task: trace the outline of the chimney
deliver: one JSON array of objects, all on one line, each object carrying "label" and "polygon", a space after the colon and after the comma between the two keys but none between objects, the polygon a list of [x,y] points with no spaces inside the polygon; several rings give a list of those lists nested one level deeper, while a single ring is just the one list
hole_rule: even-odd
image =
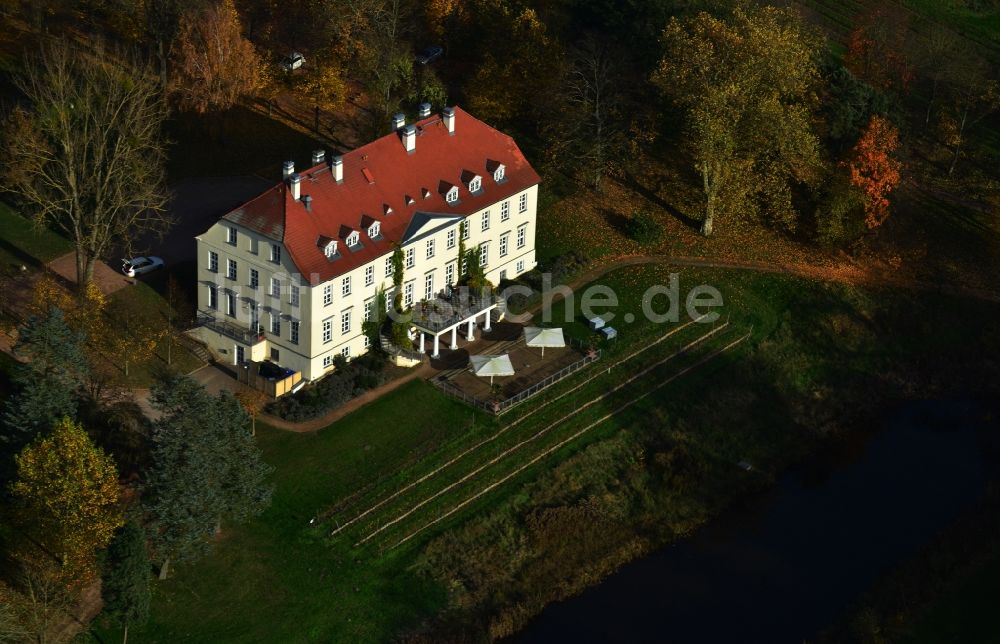
[{"label": "chimney", "polygon": [[307,212],[311,212],[311,207],[312,197],[309,195],[302,195],[301,201],[305,208]]},{"label": "chimney", "polygon": [[450,107],[445,107],[443,111],[443,119],[448,131],[450,135],[455,135],[455,113],[454,108]]},{"label": "chimney", "polygon": [[419,104],[418,110],[419,110],[418,114],[420,118],[425,118],[430,116],[431,112],[431,104],[426,102]]},{"label": "chimney", "polygon": [[405,124],[405,115],[402,113],[396,113],[392,118],[392,131],[397,131],[401,129]]},{"label": "chimney", "polygon": [[331,168],[335,182],[340,185],[343,181],[343,163],[342,156],[338,155],[332,158]]},{"label": "chimney", "polygon": [[321,149],[315,149],[312,154],[312,164],[315,165],[319,164],[323,162],[325,158],[325,150]]},{"label": "chimney", "polygon": [[300,201],[300,190],[301,176],[297,173],[292,173],[289,180],[290,188],[292,196],[295,201]]},{"label": "chimney", "polygon": [[411,124],[406,126],[403,130],[402,138],[405,149],[409,155],[415,152],[415,147],[416,129],[414,125]]},{"label": "chimney", "polygon": [[283,167],[283,179],[288,179],[294,172],[294,161],[289,160],[284,162]]}]

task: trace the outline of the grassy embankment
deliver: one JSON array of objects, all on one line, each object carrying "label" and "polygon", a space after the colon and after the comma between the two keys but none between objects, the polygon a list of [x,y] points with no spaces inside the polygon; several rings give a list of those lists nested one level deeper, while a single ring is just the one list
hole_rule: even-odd
[{"label": "grassy embankment", "polygon": [[[227,531],[214,554],[196,564],[178,567],[175,578],[157,586],[153,619],[140,636],[151,641],[212,640],[230,636],[270,642],[288,639],[382,641],[423,621],[452,603],[445,627],[466,634],[507,633],[544,603],[594,581],[619,562],[691,531],[737,496],[762,484],[858,411],[859,401],[895,395],[918,375],[937,374],[928,386],[950,387],[981,346],[996,346],[1000,340],[977,322],[997,313],[994,305],[945,298],[936,302],[910,293],[866,291],[781,277],[723,271],[682,271],[681,291],[704,281],[722,290],[734,330],[754,329],[749,342],[652,394],[483,495],[476,496],[572,434],[697,361],[701,351],[677,358],[653,370],[643,382],[583,409],[584,404],[622,380],[621,373],[606,374],[536,412],[479,449],[474,446],[532,410],[528,407],[496,422],[447,399],[425,383],[412,383],[313,436],[259,431],[267,460],[277,467],[275,505],[260,520]],[[619,292],[620,312],[636,312],[644,287],[667,279],[665,267],[625,268],[599,280]],[[664,327],[638,322],[620,325],[622,337],[605,355],[606,365],[664,333]],[[621,369],[630,376],[676,350],[673,337]],[[491,464],[493,460],[563,415],[582,408],[576,416]],[[544,395],[549,400],[599,372],[599,365]],[[402,489],[400,493],[330,539],[329,532]],[[393,544],[441,516],[445,518],[397,548]],[[567,327],[571,335],[586,336],[579,313]],[[466,451],[456,462],[411,488],[406,487]],[[743,459],[755,464],[750,475],[735,465]],[[361,547],[353,545],[398,518]],[[680,332],[678,343],[697,337]]]}]

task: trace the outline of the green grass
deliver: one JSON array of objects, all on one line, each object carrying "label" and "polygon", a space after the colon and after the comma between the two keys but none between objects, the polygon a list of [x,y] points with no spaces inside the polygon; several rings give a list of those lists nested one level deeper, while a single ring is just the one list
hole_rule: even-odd
[{"label": "green grass", "polygon": [[3,265],[29,263],[46,263],[73,250],[72,244],[62,236],[46,228],[38,228],[30,221],[18,215],[6,203],[0,202],[0,261]]},{"label": "green grass", "polygon": [[[634,538],[637,524],[648,520],[659,540],[692,529],[748,487],[734,461],[751,459],[762,481],[818,442],[813,425],[849,416],[860,399],[894,388],[880,379],[914,356],[951,356],[962,370],[987,347],[1000,346],[998,331],[983,330],[978,321],[995,318],[997,306],[900,292],[873,292],[751,272],[681,270],[681,295],[698,283],[714,284],[723,294],[735,328],[755,330],[748,346],[653,394],[574,444],[568,445],[405,546],[384,552],[391,538],[360,549],[352,546],[361,529],[352,528],[348,538],[328,539],[332,515],[340,521],[498,429],[500,425],[447,398],[425,382],[412,382],[316,434],[292,434],[264,428],[258,432],[266,460],[276,467],[274,504],[260,519],[225,532],[214,553],[194,564],[178,566],[169,581],[157,584],[152,621],[135,637],[142,641],[384,641],[437,613],[447,603],[449,579],[465,579],[462,569],[454,575],[427,569],[426,548],[450,538],[460,540],[487,520],[503,526],[513,541],[539,538],[526,529],[523,517],[544,507],[573,509],[572,487],[557,484],[572,472],[584,471],[594,478],[614,471],[582,465],[624,435],[643,444],[682,440],[698,484],[676,489],[671,482],[644,497],[646,505],[588,543],[596,544],[583,561],[578,540],[557,547],[543,541],[529,557],[510,560],[489,531],[464,543],[483,545],[477,560],[507,569],[513,577],[487,588],[498,609],[521,596],[533,608],[572,574],[595,574],[616,548]],[[619,292],[619,313],[636,312],[646,287],[670,278],[664,265],[623,268],[599,280]],[[622,376],[614,373],[525,421],[521,437],[598,394]],[[640,320],[619,326],[620,340],[606,346],[609,359],[662,334],[669,327]],[[486,485],[480,481],[444,496],[386,535],[398,538]],[[479,456],[376,516],[383,521],[484,459]],[[641,383],[582,414],[571,423],[578,428],[643,391]],[[656,384],[697,357],[692,355],[656,370],[647,381]],[[566,330],[572,336],[587,337],[577,307]],[[666,346],[640,355],[636,364],[649,364],[675,347]],[[497,475],[525,463],[534,449],[506,463]],[[572,384],[570,380],[539,398],[545,401]],[[506,423],[531,409],[528,405],[499,422]],[[894,333],[905,323],[908,334]],[[118,634],[102,632],[108,641]],[[309,524],[319,514],[318,528]]]}]

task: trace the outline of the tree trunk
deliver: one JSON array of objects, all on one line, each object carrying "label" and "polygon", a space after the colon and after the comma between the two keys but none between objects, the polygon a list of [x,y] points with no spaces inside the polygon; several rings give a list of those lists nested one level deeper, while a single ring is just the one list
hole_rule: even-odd
[{"label": "tree trunk", "polygon": [[124,625],[123,638],[122,644],[127,644],[128,638],[128,624],[127,621]]},{"label": "tree trunk", "polygon": [[87,258],[84,252],[78,248],[76,252],[76,272],[78,293],[82,295],[85,291],[85,280],[81,278],[86,274],[87,268]]},{"label": "tree trunk", "polygon": [[928,101],[926,113],[925,118],[925,125],[929,124],[932,108],[933,103],[935,98],[939,79],[935,78],[932,84],[932,89],[930,97]]},{"label": "tree trunk", "polygon": [[216,521],[214,532],[215,532],[215,535],[219,535],[222,531],[221,526],[221,517],[219,517]]},{"label": "tree trunk", "polygon": [[967,104],[962,116],[958,138],[955,147],[954,155],[948,171],[948,176],[951,177],[952,175],[958,160],[964,136],[964,129],[966,125],[969,109],[968,104]]},{"label": "tree trunk", "polygon": [[170,561],[169,557],[167,557],[161,566],[158,577],[161,581],[167,579]]},{"label": "tree trunk", "polygon": [[166,88],[168,83],[167,66],[167,59],[164,41],[163,38],[159,38],[157,42],[160,71],[161,84],[164,89]]},{"label": "tree trunk", "polygon": [[705,216],[700,231],[703,236],[708,237],[712,236],[715,211],[715,200],[718,189],[718,179],[711,181],[709,167],[706,162],[702,168],[703,180],[706,199]]},{"label": "tree trunk", "polygon": [[78,280],[79,281],[78,286],[81,293],[85,293],[86,288],[93,280],[93,276],[97,260],[95,256],[87,254],[86,258],[85,267],[83,278]]}]

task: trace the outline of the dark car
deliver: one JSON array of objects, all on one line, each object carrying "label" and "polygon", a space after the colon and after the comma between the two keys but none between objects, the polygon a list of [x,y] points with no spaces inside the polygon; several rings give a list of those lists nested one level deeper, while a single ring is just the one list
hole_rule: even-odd
[{"label": "dark car", "polygon": [[442,56],[444,52],[443,48],[439,46],[431,46],[423,49],[416,54],[415,60],[418,64],[425,65],[436,60]]}]

